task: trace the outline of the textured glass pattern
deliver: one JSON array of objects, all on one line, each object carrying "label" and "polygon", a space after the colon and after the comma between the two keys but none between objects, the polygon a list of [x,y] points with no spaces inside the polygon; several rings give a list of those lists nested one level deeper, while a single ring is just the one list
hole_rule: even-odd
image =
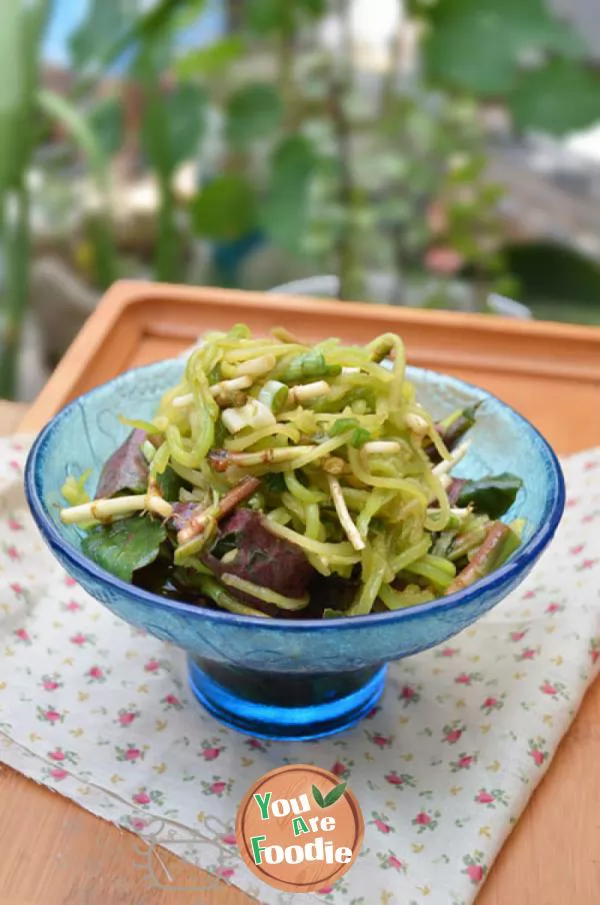
[{"label": "textured glass pattern", "polygon": [[564,506],[564,485],[560,467],[552,450],[530,423],[500,401],[480,389],[453,378],[420,369],[408,369],[408,375],[416,385],[419,399],[438,417],[460,406],[483,400],[469,453],[457,471],[473,477],[510,470],[524,479],[524,488],[506,519],[521,517],[527,521],[523,546],[512,560],[465,592],[407,610],[352,619],[293,621],[239,617],[220,611],[206,611],[187,604],[168,601],[124,583],[100,569],[80,553],[80,532],[59,522],[60,489],[69,473],[78,476],[91,466],[97,481],[101,466],[130,430],[119,421],[119,416],[150,418],[161,393],[178,379],[184,364],[177,359],[129,372],[78,399],[58,414],[40,434],[28,458],[25,487],[33,514],[45,540],[67,571],[90,593],[120,617],[187,651],[197,661],[276,674],[331,675],[380,665],[439,644],[466,627],[501,600],[523,580],[555,532]]}]

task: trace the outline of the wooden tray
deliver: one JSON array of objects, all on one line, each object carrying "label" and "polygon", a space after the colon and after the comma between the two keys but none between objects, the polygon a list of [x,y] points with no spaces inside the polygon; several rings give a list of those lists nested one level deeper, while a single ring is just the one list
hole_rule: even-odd
[{"label": "wooden tray", "polygon": [[[410,363],[448,372],[484,386],[526,414],[561,452],[575,451],[600,441],[590,412],[600,410],[600,329],[441,312],[428,312],[383,306],[237,292],[212,288],[202,289],[120,281],[108,293],[92,315],[22,423],[22,429],[37,430],[69,400],[129,368],[177,355],[207,329],[223,329],[242,321],[261,334],[280,323],[309,341],[333,335],[352,342],[363,342],[389,329],[403,334]],[[577,424],[577,431],[564,432],[564,412],[568,409]]]},{"label": "wooden tray", "polygon": [[[88,322],[39,398],[21,422],[21,430],[38,430],[65,402],[125,369],[177,354],[205,330],[244,321],[259,332],[280,323],[309,339],[330,335],[361,342],[389,329],[404,335],[410,362],[449,372],[488,388],[525,413],[563,454],[600,443],[600,329],[388,308],[203,289],[120,282],[108,294]],[[68,901],[99,905],[121,902],[159,905],[243,905],[251,905],[251,900],[239,891],[224,886],[216,893],[152,891],[135,867],[133,839],[62,798],[6,769],[0,773],[2,816],[0,823],[0,904],[58,905]],[[600,757],[600,686],[599,682],[589,694],[546,779],[541,784],[493,868],[477,905],[568,905],[597,905],[600,901]],[[178,887],[194,888],[199,873],[165,852],[164,860]],[[426,893],[415,889],[415,901]]]}]

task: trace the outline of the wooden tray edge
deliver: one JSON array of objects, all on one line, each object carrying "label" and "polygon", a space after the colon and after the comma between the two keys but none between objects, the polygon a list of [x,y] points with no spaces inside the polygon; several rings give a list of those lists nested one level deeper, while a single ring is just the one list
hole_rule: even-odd
[{"label": "wooden tray edge", "polygon": [[346,318],[372,325],[379,322],[383,330],[392,325],[434,326],[452,333],[471,332],[505,337],[508,343],[511,337],[577,342],[597,342],[600,357],[600,328],[549,322],[510,319],[477,314],[422,310],[357,302],[341,302],[330,299],[319,299],[223,289],[215,287],[195,287],[137,281],[120,280],[108,290],[67,351],[49,381],[33,403],[19,425],[20,432],[35,432],[64,405],[70,388],[79,381],[91,356],[99,351],[106,335],[126,310],[138,307],[148,301],[173,300],[186,304],[218,304],[223,307],[249,309],[259,307],[273,313],[275,323],[282,309],[307,314],[317,310],[322,317]]}]

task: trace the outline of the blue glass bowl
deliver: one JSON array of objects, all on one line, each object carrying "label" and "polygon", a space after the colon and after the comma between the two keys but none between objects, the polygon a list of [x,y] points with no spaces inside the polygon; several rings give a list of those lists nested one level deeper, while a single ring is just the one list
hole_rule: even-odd
[{"label": "blue glass bowl", "polygon": [[284,739],[315,738],[344,729],[367,714],[383,691],[387,663],[438,645],[474,622],[522,582],[554,534],[564,508],[564,484],[560,466],[550,446],[528,421],[487,392],[454,378],[419,369],[410,368],[407,375],[415,383],[419,399],[436,417],[483,399],[468,455],[456,472],[476,477],[508,470],[524,478],[524,486],[506,519],[525,518],[524,544],[504,566],[465,591],[409,609],[355,618],[296,621],[240,616],[168,600],[118,580],[82,555],[80,530],[59,521],[60,490],[67,475],[79,475],[92,466],[96,480],[104,462],[129,433],[117,416],[151,418],[162,392],[179,380],[183,365],[180,360],[171,360],[127,373],[77,399],[58,414],[39,435],[29,455],[26,470],[26,491],[32,514],[48,546],[67,571],[93,596],[124,620],[188,652],[190,685],[200,701],[215,717],[230,726],[256,736]]}]

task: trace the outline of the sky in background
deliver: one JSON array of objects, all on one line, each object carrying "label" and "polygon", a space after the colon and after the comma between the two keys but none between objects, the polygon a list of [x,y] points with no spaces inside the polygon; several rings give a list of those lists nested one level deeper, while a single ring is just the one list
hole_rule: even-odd
[{"label": "sky in background", "polygon": [[[52,64],[67,67],[69,63],[69,38],[85,18],[89,8],[89,0],[54,0],[43,49],[45,62]],[[181,37],[180,43],[182,47],[199,46],[211,42],[223,33],[225,24],[223,4],[220,0],[207,0],[206,8],[195,25],[190,26]]]}]

